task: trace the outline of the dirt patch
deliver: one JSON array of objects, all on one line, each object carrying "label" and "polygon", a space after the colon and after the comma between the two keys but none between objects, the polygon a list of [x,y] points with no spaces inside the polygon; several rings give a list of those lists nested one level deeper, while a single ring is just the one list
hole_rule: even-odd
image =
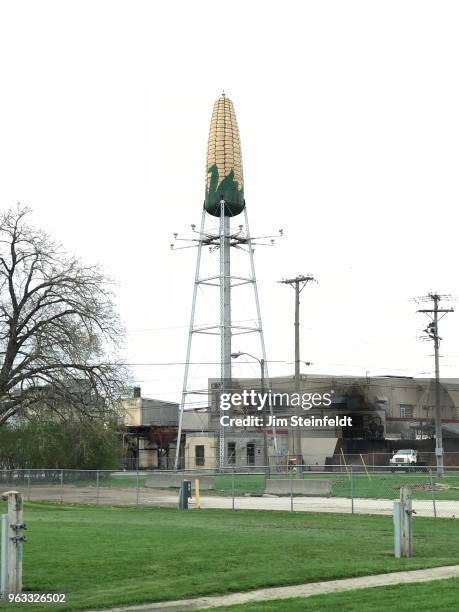
[{"label": "dirt patch", "polygon": [[436,483],[432,486],[429,482],[428,484],[416,484],[410,485],[410,489],[417,491],[426,491],[430,492],[435,491],[441,492],[451,490],[459,490],[459,486],[452,485],[445,483]]}]

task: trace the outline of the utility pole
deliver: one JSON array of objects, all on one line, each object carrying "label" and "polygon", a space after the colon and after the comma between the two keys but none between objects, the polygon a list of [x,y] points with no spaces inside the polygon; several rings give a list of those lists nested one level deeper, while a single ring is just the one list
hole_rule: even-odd
[{"label": "utility pole", "polygon": [[[284,279],[278,282],[283,284],[287,284],[294,288],[295,294],[295,320],[294,324],[295,330],[295,373],[294,377],[295,383],[295,393],[300,394],[301,389],[300,382],[300,339],[299,335],[300,317],[300,294],[308,282],[316,282],[312,275],[301,275],[290,279]],[[292,433],[292,453],[297,459],[299,465],[302,464],[302,460],[301,439],[300,428],[296,427]],[[296,406],[296,416],[300,416],[299,413],[300,407]]]},{"label": "utility pole", "polygon": [[[440,391],[439,345],[441,339],[438,334],[438,324],[440,319],[444,317],[447,313],[454,312],[453,308],[447,309],[440,309],[438,305],[442,298],[439,294],[430,293],[420,300],[433,301],[433,308],[429,309],[421,309],[416,312],[427,314],[431,321],[425,330],[429,338],[433,340],[434,344],[435,372],[435,426],[436,448],[435,452],[436,456],[437,476],[442,477],[444,473],[442,430]],[[443,313],[439,320],[439,313]]]}]

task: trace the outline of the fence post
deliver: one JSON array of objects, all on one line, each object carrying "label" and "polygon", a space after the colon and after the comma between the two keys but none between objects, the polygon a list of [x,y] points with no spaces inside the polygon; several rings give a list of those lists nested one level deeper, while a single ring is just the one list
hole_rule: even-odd
[{"label": "fence post", "polygon": [[97,506],[99,503],[99,498],[100,494],[99,487],[99,470],[97,470],[96,475],[96,488],[97,486],[96,493],[96,500]]},{"label": "fence post", "polygon": [[1,553],[0,566],[1,570],[0,581],[0,593],[4,599],[7,594],[8,570],[8,541],[9,523],[8,514],[3,514],[1,517]]},{"label": "fence post", "polygon": [[291,505],[290,503],[291,508],[290,509],[292,513],[293,511],[293,478],[291,478],[290,481],[290,497]]},{"label": "fence post", "polygon": [[64,494],[63,487],[64,478],[63,475],[63,469],[61,469],[60,473],[60,477],[61,493],[60,502],[62,505],[63,501],[63,492]]},{"label": "fence post", "polygon": [[402,555],[401,550],[401,501],[394,501],[393,506],[393,514],[394,536],[394,554],[396,558],[401,558]]},{"label": "fence post", "polygon": [[351,505],[351,513],[354,514],[354,480],[353,467],[351,466],[349,467],[350,483]]},{"label": "fence post", "polygon": [[401,555],[408,558],[412,557],[412,512],[413,514],[412,507],[411,492],[409,488],[403,485],[400,490],[400,502],[401,510],[400,508],[401,522]]},{"label": "fence post", "polygon": [[433,506],[434,518],[438,517],[437,516],[436,505],[435,490],[435,486],[433,481],[433,477],[431,468],[429,468],[429,473],[430,483],[432,495]]},{"label": "fence post", "polygon": [[136,482],[136,505],[138,508],[139,502],[139,472],[138,463],[137,461],[137,465]]},{"label": "fence post", "polygon": [[[6,532],[7,545],[6,548],[8,556],[6,582],[4,586],[4,595],[11,594],[18,594],[22,593],[22,571],[23,543],[26,539],[23,535],[23,530],[27,528],[23,522],[23,502],[21,493],[14,491],[8,491],[2,495],[2,499],[8,500],[8,522],[9,526]],[[2,535],[2,541],[6,536]],[[2,526],[5,524],[2,519]],[[3,541],[2,543],[2,552],[3,550]]]},{"label": "fence post", "polygon": [[232,510],[236,509],[235,508],[235,467],[233,467],[232,472]]},{"label": "fence post", "polygon": [[27,500],[30,501],[30,469],[27,474]]}]

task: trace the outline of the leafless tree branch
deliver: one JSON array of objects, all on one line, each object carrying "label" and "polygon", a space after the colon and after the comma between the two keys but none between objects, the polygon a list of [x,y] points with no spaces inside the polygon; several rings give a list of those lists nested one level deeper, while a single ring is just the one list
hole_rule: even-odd
[{"label": "leafless tree branch", "polygon": [[114,409],[125,388],[127,373],[122,365],[115,359],[123,331],[114,307],[111,282],[99,267],[85,265],[77,258],[70,255],[44,232],[28,223],[29,208],[19,206],[0,215],[0,426],[16,414],[39,409],[41,405],[55,406],[56,412],[75,411],[91,418]]}]

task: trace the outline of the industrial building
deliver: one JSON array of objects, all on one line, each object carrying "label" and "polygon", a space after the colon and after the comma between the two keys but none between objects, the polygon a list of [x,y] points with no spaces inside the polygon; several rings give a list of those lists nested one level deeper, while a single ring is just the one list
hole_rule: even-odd
[{"label": "industrial building", "polygon": [[[375,463],[385,465],[391,453],[407,445],[433,455],[425,458],[434,464],[434,380],[399,376],[367,377],[312,375],[301,375],[301,393],[326,392],[333,391],[333,399],[327,415],[346,414],[352,415],[353,427],[334,427],[302,428],[300,432],[302,461],[309,465],[326,465],[339,463],[341,456],[371,454]],[[220,411],[215,394],[210,393],[209,409],[184,412],[180,467],[212,469],[219,466]],[[262,466],[264,462],[264,432],[262,427],[225,428],[225,465],[230,466]],[[441,384],[441,407],[446,465],[456,465],[459,460],[459,382],[455,380],[443,380]],[[268,453],[270,465],[287,464],[291,453],[293,428],[282,427],[275,430],[267,428]],[[295,383],[293,376],[271,378],[267,383],[274,392],[294,393]],[[259,388],[259,381],[241,379],[233,383],[240,388]],[[295,414],[295,409],[280,409],[274,406],[273,410],[277,415]],[[317,414],[318,410],[310,410],[308,414]]]},{"label": "industrial building", "polygon": [[123,400],[121,409],[122,413],[122,422],[121,431],[123,439],[123,468],[128,469],[170,469],[172,466],[177,436],[178,414],[179,407],[177,403],[142,397],[141,387],[134,387],[132,398]]}]

